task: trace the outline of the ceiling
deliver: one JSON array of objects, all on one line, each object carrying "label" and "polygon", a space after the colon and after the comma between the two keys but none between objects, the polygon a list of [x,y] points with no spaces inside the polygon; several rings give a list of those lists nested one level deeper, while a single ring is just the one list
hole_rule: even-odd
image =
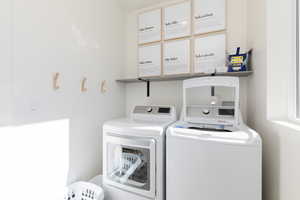
[{"label": "ceiling", "polygon": [[161,3],[173,1],[175,0],[119,0],[123,8],[128,11],[131,11],[147,7],[155,5]]}]

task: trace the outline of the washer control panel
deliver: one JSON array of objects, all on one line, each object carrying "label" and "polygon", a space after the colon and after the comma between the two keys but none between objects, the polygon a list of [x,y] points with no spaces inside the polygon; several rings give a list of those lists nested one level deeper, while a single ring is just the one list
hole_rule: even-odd
[{"label": "washer control panel", "polygon": [[234,103],[232,102],[222,102],[222,104],[220,105],[195,105],[187,106],[186,109],[186,117],[187,115],[186,121],[193,123],[197,123],[218,124],[231,124],[234,122],[235,116],[236,115],[235,110]]}]

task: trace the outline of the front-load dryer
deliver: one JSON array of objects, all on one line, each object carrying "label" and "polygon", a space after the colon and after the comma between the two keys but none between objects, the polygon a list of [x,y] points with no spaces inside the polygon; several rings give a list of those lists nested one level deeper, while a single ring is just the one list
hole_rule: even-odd
[{"label": "front-load dryer", "polygon": [[259,134],[245,125],[242,120],[239,109],[239,79],[231,77],[210,77],[187,80],[183,82],[183,86],[184,100],[181,120],[177,122],[168,128],[166,143],[167,148],[166,158],[167,190],[166,195],[168,200],[200,199],[207,200],[261,200],[261,140]]},{"label": "front-load dryer", "polygon": [[118,200],[122,199],[131,200],[147,200],[151,199],[160,200],[165,200],[165,133],[168,126],[172,123],[176,121],[176,115],[175,108],[171,106],[136,106],[129,118],[118,119],[110,121],[104,124],[103,129],[103,187],[105,191],[105,196],[106,200]]}]

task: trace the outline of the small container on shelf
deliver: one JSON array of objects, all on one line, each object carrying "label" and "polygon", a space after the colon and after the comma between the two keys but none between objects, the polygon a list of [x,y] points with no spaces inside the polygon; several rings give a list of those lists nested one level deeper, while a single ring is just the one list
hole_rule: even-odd
[{"label": "small container on shelf", "polygon": [[237,54],[232,54],[228,56],[228,61],[227,59],[228,65],[227,63],[228,67],[227,72],[237,72],[250,71],[250,63],[252,51],[252,49],[250,50],[246,53],[240,53],[240,47],[238,47],[236,53]]}]

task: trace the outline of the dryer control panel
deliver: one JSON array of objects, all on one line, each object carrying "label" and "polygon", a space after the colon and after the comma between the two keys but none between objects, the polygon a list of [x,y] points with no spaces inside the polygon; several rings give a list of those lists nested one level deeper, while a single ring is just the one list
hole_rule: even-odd
[{"label": "dryer control panel", "polygon": [[137,120],[156,121],[160,121],[164,122],[169,121],[176,121],[177,119],[176,111],[174,106],[135,106],[131,115],[132,119]]},{"label": "dryer control panel", "polygon": [[134,109],[133,113],[140,114],[171,114],[172,108],[170,107],[165,107],[161,106],[163,107],[157,106],[136,106]]}]

